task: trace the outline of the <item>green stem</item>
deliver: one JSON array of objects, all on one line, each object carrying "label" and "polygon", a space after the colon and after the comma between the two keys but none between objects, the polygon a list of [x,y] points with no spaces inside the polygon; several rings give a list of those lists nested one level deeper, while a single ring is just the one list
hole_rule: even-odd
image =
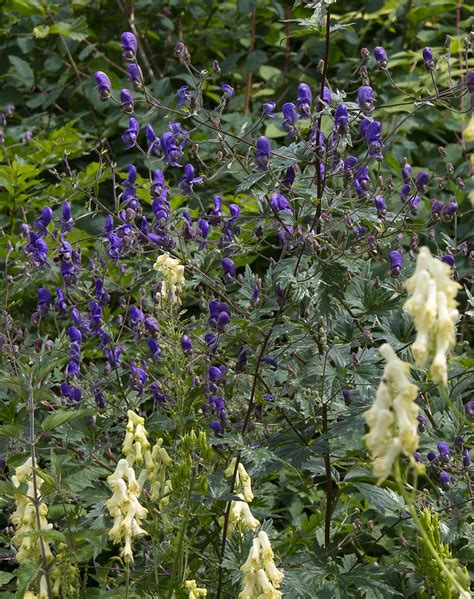
[{"label": "green stem", "polygon": [[453,575],[439,555],[426,532],[426,531],[418,516],[417,511],[412,498],[406,491],[401,476],[399,463],[397,459],[395,466],[394,476],[399,488],[400,493],[406,502],[416,528],[426,547],[431,555],[450,582],[453,588],[460,593],[460,598],[469,597],[465,590]]}]

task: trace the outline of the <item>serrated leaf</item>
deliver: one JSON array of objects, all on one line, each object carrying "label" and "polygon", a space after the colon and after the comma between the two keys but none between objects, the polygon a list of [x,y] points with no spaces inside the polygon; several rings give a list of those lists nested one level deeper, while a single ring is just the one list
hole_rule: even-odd
[{"label": "serrated leaf", "polygon": [[0,585],[2,586],[6,584],[12,580],[16,575],[15,573],[0,571]]},{"label": "serrated leaf", "polygon": [[0,425],[0,437],[7,438],[17,438],[20,434],[22,429],[19,425],[11,424],[3,424],[5,425]]},{"label": "serrated leaf", "polygon": [[93,414],[95,410],[88,408],[76,410],[59,410],[55,413],[45,418],[41,425],[42,430],[46,432],[50,431],[63,425],[74,421],[85,416]]}]

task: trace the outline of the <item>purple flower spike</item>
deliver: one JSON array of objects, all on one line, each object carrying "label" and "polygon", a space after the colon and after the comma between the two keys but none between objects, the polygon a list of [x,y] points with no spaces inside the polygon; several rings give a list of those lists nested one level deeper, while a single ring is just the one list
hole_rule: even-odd
[{"label": "purple flower spike", "polygon": [[403,257],[401,253],[397,251],[392,251],[389,255],[390,262],[391,266],[391,273],[392,277],[398,277],[401,271],[403,264]]},{"label": "purple flower spike", "polygon": [[434,70],[435,66],[435,62],[432,50],[428,46],[423,49],[422,55],[423,53],[423,59],[425,67],[428,71],[430,71]]},{"label": "purple flower spike", "polygon": [[296,104],[298,113],[304,118],[309,118],[312,100],[312,93],[310,87],[305,83],[300,83],[298,86],[298,95]]},{"label": "purple flower spike", "polygon": [[262,108],[264,115],[270,118],[277,118],[278,115],[274,113],[274,111],[276,107],[276,103],[272,101],[263,104]]},{"label": "purple flower spike", "polygon": [[139,131],[139,124],[137,120],[133,117],[129,119],[129,128],[122,134],[121,138],[123,142],[126,149],[129,149],[135,146],[137,138]]},{"label": "purple flower spike", "polygon": [[137,49],[137,38],[133,33],[129,32],[125,32],[121,34],[122,54],[123,58],[127,61],[134,61]]},{"label": "purple flower spike", "polygon": [[267,170],[270,156],[271,148],[270,143],[267,137],[262,136],[257,139],[256,146],[256,154],[254,158],[254,163],[258,170],[262,171]]},{"label": "purple flower spike", "polygon": [[97,85],[99,96],[101,101],[106,101],[110,98],[111,90],[111,82],[107,74],[101,71],[97,71],[95,74],[95,78]]},{"label": "purple flower spike", "polygon": [[224,274],[225,278],[231,279],[235,278],[236,272],[236,266],[234,262],[231,258],[223,258],[221,261],[221,266],[222,266],[224,270]]},{"label": "purple flower spike", "polygon": [[126,113],[132,113],[134,108],[134,102],[133,97],[131,93],[128,89],[122,89],[120,93],[120,100],[122,108]]},{"label": "purple flower spike", "polygon": [[443,471],[439,473],[439,480],[441,488],[445,491],[449,490],[449,489],[451,485],[451,478],[450,476],[447,472]]},{"label": "purple flower spike", "polygon": [[374,108],[374,104],[373,91],[372,87],[368,86],[361,86],[358,90],[357,98],[357,102],[361,110],[365,115],[369,115],[373,112]]},{"label": "purple flower spike", "polygon": [[180,342],[182,351],[186,354],[190,354],[191,353],[193,349],[193,345],[189,336],[185,335],[183,335]]},{"label": "purple flower spike", "polygon": [[388,64],[388,59],[387,54],[384,48],[379,46],[374,49],[374,56],[377,63],[381,68],[386,68]]}]

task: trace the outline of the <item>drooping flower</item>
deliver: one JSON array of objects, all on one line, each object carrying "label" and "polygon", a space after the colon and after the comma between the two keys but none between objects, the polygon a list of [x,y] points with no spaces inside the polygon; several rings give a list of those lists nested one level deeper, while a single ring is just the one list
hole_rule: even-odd
[{"label": "drooping flower", "polygon": [[202,183],[203,179],[202,177],[196,177],[194,168],[192,164],[186,164],[184,168],[184,172],[183,176],[179,182],[179,186],[182,190],[184,195],[193,195],[193,186]]},{"label": "drooping flower", "polygon": [[334,115],[334,123],[336,130],[340,133],[344,133],[348,130],[349,114],[347,108],[344,103],[340,103],[336,108]]},{"label": "drooping flower", "polygon": [[423,56],[423,59],[425,67],[428,71],[433,71],[435,67],[435,61],[432,50],[430,47],[425,47],[422,52]]},{"label": "drooping flower", "polygon": [[137,120],[133,117],[129,119],[129,128],[122,134],[121,138],[124,145],[127,150],[135,146],[139,132],[139,124]]},{"label": "drooping flower", "polygon": [[95,78],[99,95],[100,101],[107,101],[110,97],[112,84],[107,74],[101,71],[97,71],[95,74]]},{"label": "drooping flower", "polygon": [[226,97],[230,99],[231,98],[235,95],[234,93],[234,89],[228,84],[223,84],[222,86],[221,84],[221,89]]},{"label": "drooping flower", "polygon": [[384,197],[380,195],[376,195],[374,198],[374,202],[378,215],[382,216],[386,214],[387,210],[386,202],[385,201]]},{"label": "drooping flower", "polygon": [[398,277],[401,271],[403,264],[403,257],[401,253],[397,251],[392,251],[389,255],[390,262],[391,268],[391,273],[393,277]]},{"label": "drooping flower", "polygon": [[134,107],[134,101],[133,96],[129,90],[127,89],[122,89],[120,92],[120,100],[122,108],[123,108],[124,112],[129,113],[133,113]]},{"label": "drooping flower", "polygon": [[384,372],[376,394],[376,398],[372,407],[363,414],[370,431],[363,437],[372,456],[374,474],[379,478],[379,484],[389,476],[395,459],[401,454],[411,457],[418,447],[418,424],[417,417],[419,409],[415,401],[418,394],[418,387],[409,381],[410,364],[399,359],[393,349],[386,343],[381,346],[379,350],[386,362]]},{"label": "drooping flower", "polygon": [[191,94],[189,91],[189,86],[185,85],[179,88],[176,93],[177,101],[177,108],[181,108],[189,104],[191,98]]},{"label": "drooping flower", "polygon": [[296,104],[297,110],[302,118],[309,118],[310,114],[312,99],[312,95],[311,88],[305,83],[299,83],[297,93],[298,94]]},{"label": "drooping flower", "polygon": [[254,599],[262,597],[270,599],[279,599],[283,596],[279,588],[284,577],[283,571],[277,569],[274,560],[274,555],[269,538],[265,531],[260,531],[254,539],[247,559],[240,569],[243,574],[243,588],[239,595],[239,599]]},{"label": "drooping flower", "polygon": [[384,48],[380,46],[379,46],[374,49],[374,56],[378,65],[382,68],[386,68],[388,64],[388,59],[387,54]]},{"label": "drooping flower", "polygon": [[361,110],[365,115],[369,115],[373,112],[374,108],[374,104],[373,91],[372,87],[368,86],[361,86],[358,90],[357,98],[357,102]]},{"label": "drooping flower", "polygon": [[122,53],[123,57],[126,61],[134,61],[137,50],[137,38],[133,33],[129,32],[124,32],[121,36]]},{"label": "drooping flower", "polygon": [[143,84],[143,77],[142,72],[139,66],[135,64],[129,64],[127,69],[132,86],[135,91],[141,91]]},{"label": "drooping flower", "polygon": [[267,137],[262,136],[257,139],[256,146],[256,153],[254,159],[254,164],[256,165],[257,169],[262,171],[267,170],[271,151],[270,143]]},{"label": "drooping flower", "polygon": [[262,108],[264,115],[270,118],[277,118],[278,115],[274,113],[274,111],[276,107],[276,103],[272,101],[268,101],[270,102],[265,102],[262,107]]},{"label": "drooping flower", "polygon": [[207,597],[207,589],[197,587],[197,582],[193,579],[194,580],[186,580],[184,584],[186,589],[189,594],[187,599],[198,599],[202,597]]},{"label": "drooping flower", "polygon": [[288,102],[282,105],[282,111],[285,118],[282,123],[282,128],[288,133],[288,137],[293,137],[295,134],[295,124],[299,116],[295,104],[291,102]]},{"label": "drooping flower", "polygon": [[157,299],[160,306],[165,302],[169,302],[172,304],[181,304],[180,295],[185,285],[184,274],[184,267],[178,259],[171,256],[166,252],[157,258],[153,268],[162,274],[162,285],[161,290],[157,295]]},{"label": "drooping flower", "polygon": [[450,267],[446,264],[432,256],[430,251],[426,246],[419,249],[415,272],[404,284],[410,296],[404,306],[408,313],[412,316],[417,334],[411,349],[413,356],[418,367],[425,367],[429,360],[432,360],[430,371],[433,381],[447,383],[447,354],[455,346],[455,324],[459,315],[455,298],[460,288],[460,284],[452,280]]}]

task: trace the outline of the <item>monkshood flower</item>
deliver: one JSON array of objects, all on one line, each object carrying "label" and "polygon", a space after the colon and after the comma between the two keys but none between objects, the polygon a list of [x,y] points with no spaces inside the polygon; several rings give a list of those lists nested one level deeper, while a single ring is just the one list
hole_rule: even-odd
[{"label": "monkshood flower", "polygon": [[256,153],[254,159],[254,164],[256,165],[257,169],[262,171],[267,170],[271,151],[270,143],[267,137],[262,136],[257,139],[256,144]]},{"label": "monkshood flower", "polygon": [[429,451],[427,454],[427,459],[428,459],[430,463],[435,464],[438,462],[438,455],[433,451]]},{"label": "monkshood flower", "polygon": [[368,191],[371,185],[371,182],[369,178],[369,168],[366,166],[360,167],[355,171],[354,187],[359,197],[363,197],[368,195]]},{"label": "monkshood flower", "polygon": [[123,245],[123,241],[121,237],[114,233],[110,233],[107,237],[110,246],[107,252],[110,258],[111,258],[116,262],[119,258],[121,254]]},{"label": "monkshood flower", "polygon": [[236,266],[234,262],[231,258],[223,258],[221,261],[221,265],[224,271],[224,278],[227,280],[232,280],[235,278],[236,274]]},{"label": "monkshood flower", "polygon": [[192,353],[193,347],[192,341],[188,335],[183,335],[181,338],[180,343],[183,353],[188,354]]},{"label": "monkshood flower", "polygon": [[219,331],[223,331],[225,327],[230,321],[230,316],[231,314],[229,306],[226,303],[215,300],[210,301],[208,306],[210,315],[208,321],[210,327]]},{"label": "monkshood flower", "polygon": [[210,226],[207,220],[201,218],[198,222],[198,228],[201,236],[203,240],[207,239],[207,238],[209,234]]},{"label": "monkshood flower", "polygon": [[196,185],[202,183],[203,179],[202,177],[195,177],[195,171],[193,165],[189,163],[185,165],[184,169],[184,173],[183,177],[179,181],[178,185],[182,190],[184,195],[191,195],[194,193],[193,189],[193,185]]},{"label": "monkshood flower", "polygon": [[441,259],[442,262],[446,264],[451,268],[454,268],[455,264],[455,259],[453,255],[448,255],[450,254],[443,256]]},{"label": "monkshood flower", "polygon": [[263,113],[263,114],[269,118],[276,118],[279,116],[278,115],[274,113],[276,107],[276,103],[272,101],[268,101],[270,102],[265,102],[262,107]]},{"label": "monkshood flower", "polygon": [[474,400],[470,400],[464,405],[464,409],[466,416],[470,419],[474,419]]},{"label": "monkshood flower", "polygon": [[51,303],[51,296],[49,290],[46,288],[38,288],[37,293],[37,309],[40,314],[45,315],[47,314]]},{"label": "monkshood flower", "polygon": [[349,114],[347,108],[344,103],[340,103],[336,108],[334,115],[334,124],[337,131],[342,134],[348,131]]},{"label": "monkshood flower", "polygon": [[294,183],[296,177],[296,173],[297,169],[296,165],[291,165],[287,170],[284,177],[281,182],[281,186],[286,189],[289,190],[291,189]]},{"label": "monkshood flower", "polygon": [[456,212],[458,208],[458,205],[456,201],[452,201],[445,205],[442,210],[441,214],[445,220],[449,220],[453,217]]},{"label": "monkshood flower", "polygon": [[[218,336],[213,333],[206,333],[204,336],[204,340],[209,350],[213,353],[217,352],[218,342]],[[474,401],[473,403],[473,414],[474,412]],[[217,314],[217,310],[215,313]],[[216,321],[217,323],[217,319],[216,317]]]},{"label": "monkshood flower", "polygon": [[61,396],[67,398],[71,404],[77,404],[81,402],[82,398],[82,391],[79,387],[75,387],[69,383],[63,382],[60,387]]},{"label": "monkshood flower", "polygon": [[34,226],[35,228],[41,236],[46,235],[48,226],[51,222],[53,213],[51,208],[49,206],[45,206],[42,210],[40,217],[34,221]]},{"label": "monkshood flower", "polygon": [[126,113],[133,113],[134,107],[134,102],[133,97],[131,93],[128,89],[122,89],[120,92],[120,100],[122,108]]},{"label": "monkshood flower", "polygon": [[291,206],[289,202],[285,196],[277,192],[276,192],[270,196],[269,201],[271,205],[276,212],[285,211],[292,212]]},{"label": "monkshood flower", "polygon": [[144,312],[137,307],[137,306],[133,305],[129,307],[128,316],[129,321],[131,326],[135,328],[141,325],[145,318]]},{"label": "monkshood flower", "polygon": [[150,337],[147,340],[148,353],[151,359],[155,362],[159,362],[160,359],[162,354],[162,350],[159,345],[156,339]]},{"label": "monkshood flower", "polygon": [[181,108],[189,104],[192,95],[189,91],[189,86],[185,85],[179,88],[176,93],[177,101],[177,108]]},{"label": "monkshood flower", "polygon": [[384,197],[380,195],[376,195],[374,198],[374,202],[378,215],[381,216],[385,215],[387,211],[387,208],[386,203]]},{"label": "monkshood flower", "polygon": [[299,83],[297,91],[297,96],[296,107],[299,114],[302,118],[309,118],[310,114],[312,99],[312,93],[310,87],[305,83]]},{"label": "monkshood flower", "polygon": [[450,489],[452,480],[450,475],[446,472],[445,471],[441,471],[439,475],[439,480],[441,488],[445,491]]},{"label": "monkshood flower", "polygon": [[32,255],[34,264],[37,268],[42,269],[45,264],[48,264],[47,256],[48,252],[48,246],[46,242],[38,235],[30,230],[29,237],[30,239],[28,243],[25,248],[26,253]]},{"label": "monkshood flower", "polygon": [[121,138],[124,145],[127,150],[135,146],[139,132],[139,124],[137,120],[133,117],[129,119],[129,128],[122,134]]},{"label": "monkshood flower", "polygon": [[147,149],[148,154],[153,154],[156,156],[161,156],[161,146],[160,139],[154,131],[152,126],[149,123],[146,127],[145,131],[147,143],[148,148]]},{"label": "monkshood flower", "polygon": [[323,89],[322,99],[326,104],[330,104],[332,99],[332,97],[330,89],[326,86],[324,86]]},{"label": "monkshood flower", "polygon": [[106,101],[110,98],[111,90],[112,85],[110,80],[106,73],[98,70],[95,74],[95,78],[99,95],[100,101]]},{"label": "monkshood flower", "polygon": [[384,68],[386,68],[388,64],[388,59],[387,54],[384,48],[379,46],[374,49],[374,56],[377,63],[379,67]]},{"label": "monkshood flower", "polygon": [[463,467],[465,468],[469,468],[471,465],[471,461],[469,449],[467,449],[467,448],[463,450]]},{"label": "monkshood flower", "polygon": [[293,137],[295,134],[295,124],[299,117],[295,104],[291,102],[288,102],[282,105],[282,111],[285,118],[282,123],[282,128],[288,133],[288,137]]},{"label": "monkshood flower", "polygon": [[406,163],[402,168],[402,177],[405,183],[409,183],[411,181],[412,177],[412,168],[410,164]]},{"label": "monkshood flower", "polygon": [[426,191],[426,186],[429,182],[430,178],[429,174],[423,171],[422,171],[416,176],[415,183],[418,192],[423,193]]},{"label": "monkshood flower", "polygon": [[442,213],[444,207],[444,203],[441,201],[436,199],[432,199],[431,202],[431,210],[432,218],[437,221],[440,217]]},{"label": "monkshood flower", "polygon": [[72,231],[72,224],[73,220],[71,216],[71,204],[68,202],[64,202],[62,205],[62,214],[60,219],[61,229],[63,233],[67,232]]},{"label": "monkshood flower", "polygon": [[223,91],[225,97],[229,99],[233,97],[235,95],[234,93],[234,89],[228,84],[224,84],[221,86],[221,90]]},{"label": "monkshood flower", "polygon": [[[15,106],[12,104],[10,103],[6,105],[5,111],[7,116],[11,116],[14,112],[15,110]],[[468,75],[469,77],[469,72]]]},{"label": "monkshood flower", "polygon": [[104,409],[106,406],[106,401],[104,396],[102,392],[98,388],[94,388],[93,392],[96,405],[99,409]]},{"label": "monkshood flower", "polygon": [[221,422],[219,421],[213,421],[209,423],[209,426],[215,434],[216,436],[220,436],[223,434],[224,430]]},{"label": "monkshood flower", "polygon": [[445,442],[440,442],[437,447],[440,455],[441,461],[445,463],[448,463],[450,459],[450,449],[449,445]]},{"label": "monkshood flower", "polygon": [[69,287],[73,286],[76,284],[78,276],[78,269],[76,265],[70,262],[68,263],[62,263],[60,268],[60,272],[63,280],[66,286]]},{"label": "monkshood flower", "polygon": [[373,91],[372,87],[368,86],[361,86],[358,90],[357,98],[357,102],[361,110],[365,115],[369,115],[373,112],[374,108],[374,104]]},{"label": "monkshood flower", "polygon": [[421,197],[419,195],[415,194],[416,195],[411,195],[408,200],[408,204],[410,211],[415,216],[418,212],[419,205],[421,201]]},{"label": "monkshood flower", "polygon": [[425,68],[429,71],[433,71],[435,67],[435,60],[433,54],[433,53],[430,47],[425,47],[422,52],[424,64]]},{"label": "monkshood flower", "polygon": [[135,60],[135,56],[137,51],[137,38],[133,33],[129,32],[125,32],[121,34],[122,55],[125,60],[130,62]]},{"label": "monkshood flower", "polygon": [[364,413],[364,417],[370,429],[369,433],[363,436],[372,457],[374,474],[379,478],[378,485],[390,475],[394,461],[401,454],[411,457],[413,466],[414,461],[412,457],[418,446],[418,426],[417,417],[419,409],[415,401],[418,395],[418,388],[407,379],[410,372],[410,364],[399,359],[391,346],[386,343],[381,346],[379,350],[386,362],[384,372],[376,394],[376,398],[372,407]]},{"label": "monkshood flower", "polygon": [[134,91],[141,91],[143,84],[143,77],[142,72],[139,66],[135,64],[130,64],[127,68],[128,74],[133,87]]},{"label": "monkshood flower", "polygon": [[188,593],[188,599],[199,599],[202,597],[207,597],[207,589],[198,587],[196,580],[192,579],[190,580],[186,580],[184,584],[185,588]]},{"label": "monkshood flower", "polygon": [[56,288],[56,298],[54,304],[54,308],[60,317],[66,316],[67,311],[67,306],[66,297],[64,291],[60,288]]},{"label": "monkshood flower", "polygon": [[401,253],[397,251],[392,251],[389,255],[390,262],[391,268],[391,275],[394,277],[399,277],[403,264],[403,257]]},{"label": "monkshood flower", "polygon": [[264,597],[270,599],[279,599],[283,597],[282,593],[278,590],[284,577],[283,571],[278,570],[274,562],[274,555],[271,544],[266,532],[260,531],[253,541],[249,554],[245,563],[240,568],[243,574],[243,578],[242,582],[243,588],[239,595],[239,599],[252,599],[258,597]]},{"label": "monkshood flower", "polygon": [[309,141],[314,150],[318,154],[323,154],[325,150],[326,139],[323,133],[316,127],[312,127],[310,130]]},{"label": "monkshood flower", "polygon": [[184,267],[178,259],[174,258],[166,252],[158,257],[153,267],[154,269],[162,274],[162,285],[161,290],[157,295],[157,300],[161,308],[164,302],[169,302],[172,304],[180,304],[181,301],[179,296],[183,289],[185,284],[184,273]]},{"label": "monkshood flower", "polygon": [[371,121],[365,117],[360,124],[360,130],[368,147],[369,156],[378,160],[383,158],[382,152],[384,145],[381,139],[381,123],[376,120]]},{"label": "monkshood flower", "polygon": [[132,363],[130,366],[130,370],[129,383],[130,387],[140,393],[143,393],[146,383],[148,379],[148,376],[146,372],[143,368],[136,366]]},{"label": "monkshood flower", "polygon": [[455,298],[461,286],[451,278],[451,271],[448,265],[433,257],[427,246],[419,249],[415,272],[404,284],[410,296],[404,306],[408,313],[412,316],[417,334],[411,349],[417,367],[425,367],[428,361],[432,360],[430,373],[433,381],[447,383],[447,353],[455,346],[455,324],[459,315]]},{"label": "monkshood flower", "polygon": [[222,207],[222,196],[216,195],[213,199],[213,204],[214,208],[208,212],[209,220],[212,225],[216,225],[221,223],[223,214]]},{"label": "monkshood flower", "polygon": [[185,142],[180,142],[178,146],[177,138],[175,134],[171,132],[165,132],[160,138],[160,142],[161,148],[164,153],[164,159],[165,163],[171,166],[181,166],[177,161],[181,159],[184,154],[182,148]]},{"label": "monkshood flower", "polygon": [[[154,170],[153,175],[152,184],[150,188],[150,194],[159,202],[154,205],[152,203],[152,209],[157,220],[163,219],[167,220],[170,207],[167,198],[170,189],[165,184],[164,172],[158,170]],[[161,210],[165,210],[166,214],[158,214]]]}]

